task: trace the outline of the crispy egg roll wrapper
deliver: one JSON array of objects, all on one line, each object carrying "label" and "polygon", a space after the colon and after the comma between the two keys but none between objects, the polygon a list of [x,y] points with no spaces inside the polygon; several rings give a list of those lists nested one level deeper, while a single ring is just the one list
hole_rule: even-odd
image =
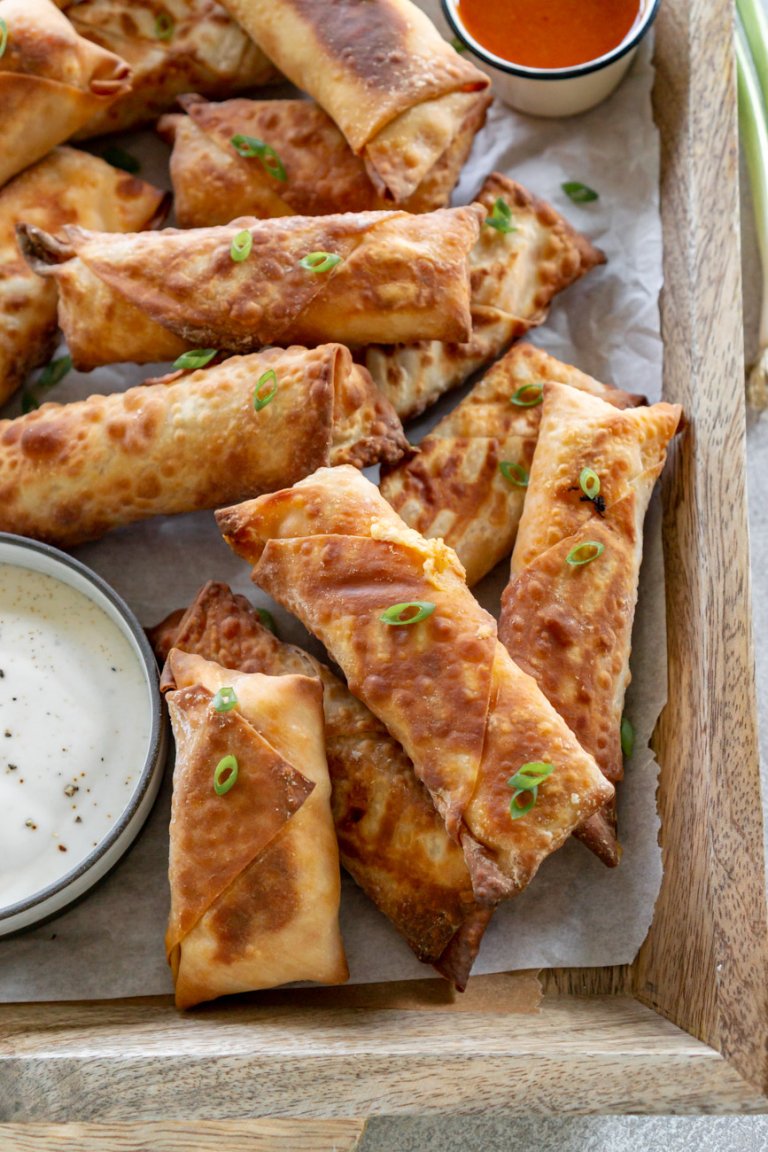
[{"label": "crispy egg roll wrapper", "polygon": [[[177,747],[172,804],[169,873],[172,903],[165,945],[174,976],[177,1007],[186,1008],[221,995],[266,988],[298,980],[337,984],[349,978],[338,922],[340,895],[339,857],[330,809],[330,781],[324,752],[322,690],[317,681],[301,676],[269,677],[229,670],[198,656],[172,650],[167,664],[173,689],[166,693]],[[220,796],[213,787],[216,765],[228,754],[237,757],[237,778],[229,791]],[[237,708],[221,714],[213,706],[214,696],[223,686],[234,689]]]},{"label": "crispy egg roll wrapper", "polygon": [[408,0],[334,0],[320,5],[309,0],[223,0],[226,7],[288,78],[311,95],[339,126],[353,151],[364,159],[370,178],[380,192],[400,204],[408,198],[451,146],[472,106],[482,99],[489,86],[489,78],[443,39],[427,16]]},{"label": "crispy egg roll wrapper", "polygon": [[[445,339],[470,329],[467,254],[477,237],[486,209],[476,205],[415,216],[404,212],[366,212],[323,217],[288,217],[263,221],[244,217],[225,226],[194,230],[166,230],[120,237],[65,227],[59,238],[24,226],[18,231],[24,251],[35,270],[56,280],[59,292],[59,319],[76,367],[84,369],[115,361],[150,362],[174,357],[188,347],[212,347],[248,353],[268,344],[366,343],[386,332],[425,333]],[[337,254],[341,259],[328,271],[314,272],[301,267],[303,257],[317,252]],[[234,262],[230,251],[233,240],[246,229],[253,237],[249,258]]]},{"label": "crispy egg roll wrapper", "polygon": [[472,335],[466,343],[427,341],[411,344],[390,343],[365,349],[364,361],[376,382],[403,420],[415,417],[449,390],[462,384],[474,371],[489,364],[515,340],[545,321],[553,297],[605,260],[605,255],[544,201],[538,199],[508,177],[493,172],[485,182],[476,199],[491,212],[497,199],[503,199],[511,208],[514,231],[504,234],[486,224],[470,254]]},{"label": "crispy egg roll wrapper", "polygon": [[175,613],[149,634],[160,661],[164,662],[171,647],[197,653],[224,666],[271,675],[302,674],[319,679],[323,686],[326,751],[332,784],[332,806],[342,863],[358,884],[400,932],[421,961],[431,964],[463,990],[493,908],[477,905],[461,848],[450,838],[422,783],[416,778],[411,761],[383,725],[324,664],[299,648],[280,641],[260,623],[257,613],[244,597],[233,594],[227,586],[209,581],[186,612]]},{"label": "crispy egg roll wrapper", "polygon": [[[525,480],[533,459],[542,406],[520,407],[510,401],[521,387],[554,380],[599,396],[619,409],[645,403],[643,398],[603,384],[530,345],[517,344],[487,372],[466,398],[441,420],[405,460],[382,470],[381,493],[409,526],[429,538],[441,537],[457,554],[466,572],[467,582],[471,587],[512,551],[526,491]],[[501,463],[512,465],[511,480],[502,473]]]},{"label": "crispy egg roll wrapper", "polygon": [[0,153],[0,186],[20,171],[44,156],[55,146],[68,138],[94,115],[130,89],[131,70],[125,60],[78,35],[70,23],[50,0],[0,0],[0,16],[7,30],[6,48],[0,60],[0,106],[3,111],[3,147]]},{"label": "crispy egg roll wrapper", "polygon": [[55,284],[32,271],[18,248],[15,226],[22,221],[53,232],[68,222],[107,231],[139,231],[161,221],[169,204],[167,194],[89,154],[61,146],[0,189],[0,406],[4,403],[23,382],[29,371],[46,362],[54,349],[57,337],[57,294]]},{"label": "crispy egg roll wrapper", "polygon": [[[65,405],[50,403],[18,419],[0,422],[0,529],[67,547],[101,536],[110,529],[149,517],[217,507],[239,494],[272,491],[336,458],[362,466],[402,451],[403,438],[392,412],[388,421],[382,398],[352,363],[348,350],[337,344],[311,350],[291,348],[232,358],[219,365],[107,395]],[[264,373],[276,374],[277,388],[273,399],[258,411],[253,398]],[[362,427],[364,413],[369,415],[368,428]]]},{"label": "crispy egg roll wrapper", "polygon": [[[179,99],[186,113],[167,115],[158,124],[158,132],[174,146],[170,163],[176,219],[183,228],[226,224],[237,216],[272,217],[297,214],[309,216],[390,208],[391,204],[371,183],[362,160],[354,154],[334,122],[316,103],[304,100],[280,100],[258,101],[241,98],[215,104],[193,95]],[[431,211],[446,206],[477,131],[482,125],[491,96],[485,93],[466,118],[453,143],[402,207],[409,212]],[[273,174],[257,157],[241,157],[230,142],[239,133],[261,140],[276,151],[286,176]]]},{"label": "crispy egg roll wrapper", "polygon": [[[495,620],[478,605],[467,588],[458,558],[442,541],[427,540],[406,526],[369,481],[350,468],[322,469],[289,490],[216,513],[221,530],[233,549],[254,565],[253,579],[294,614],[324,643],[345,674],[351,691],[368,705],[410,756],[449,832],[463,847],[477,899],[483,903],[516,894],[531,880],[542,860],[614,793],[590,755],[586,754],[531,677],[522,672],[497,640]],[[537,804],[527,816],[511,819],[509,778],[526,763],[542,760],[557,767],[539,788]],[[417,625],[391,628],[379,619],[386,608],[404,602],[434,603],[434,611]]]},{"label": "crispy egg roll wrapper", "polygon": [[[263,52],[214,0],[81,0],[75,3],[60,3],[78,34],[122,57],[132,69],[131,89],[90,118],[77,133],[80,138],[127,130],[148,123],[173,106],[177,96],[194,91],[218,99],[281,79]],[[165,20],[171,31],[167,38],[157,35]]]},{"label": "crispy egg roll wrapper", "polygon": [[[532,676],[609,780],[617,783],[623,775],[620,727],[626,689],[631,679],[629,661],[642,551],[642,524],[655,482],[664,466],[667,447],[681,420],[681,407],[664,403],[620,411],[596,395],[557,382],[546,384],[538,441],[511,565],[510,581],[503,595],[499,635],[516,662]],[[609,865],[618,863],[620,852],[615,833],[615,808],[610,804],[575,833]],[[578,478],[585,467],[597,473],[606,507],[602,515],[592,502],[583,500]],[[593,561],[575,567],[565,561],[571,550],[589,540],[605,548]]]}]

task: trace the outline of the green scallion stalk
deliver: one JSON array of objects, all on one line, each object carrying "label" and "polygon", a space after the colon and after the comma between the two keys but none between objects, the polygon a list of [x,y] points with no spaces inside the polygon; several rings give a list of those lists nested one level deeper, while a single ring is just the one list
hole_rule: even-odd
[{"label": "green scallion stalk", "polygon": [[272,633],[276,635],[276,625],[274,617],[270,611],[257,606],[256,611],[262,626]]},{"label": "green scallion stalk", "polygon": [[529,473],[521,464],[509,461],[499,461],[499,469],[503,476],[514,486],[524,488],[528,487],[529,483]]},{"label": "green scallion stalk", "polygon": [[429,616],[435,611],[436,605],[431,602],[414,601],[397,603],[387,608],[379,618],[380,622],[388,625],[397,626],[411,625],[418,623]]},{"label": "green scallion stalk", "polygon": [[160,12],[157,17],[155,23],[155,37],[160,40],[165,41],[170,41],[173,37],[175,27],[175,23],[172,17],[166,12]]},{"label": "green scallion stalk", "polygon": [[242,262],[246,260],[251,252],[253,244],[253,237],[250,230],[246,229],[237,233],[231,242],[230,251],[230,256],[233,262]]},{"label": "green scallion stalk", "polygon": [[6,21],[2,18],[0,18],[0,57],[2,57],[6,51],[8,39],[8,29]]},{"label": "green scallion stalk", "polygon": [[254,391],[253,402],[253,406],[256,411],[260,411],[272,401],[277,393],[279,384],[277,375],[274,369],[269,369],[261,375]]},{"label": "green scallion stalk", "polygon": [[213,787],[217,795],[222,796],[226,794],[235,784],[237,780],[239,771],[239,765],[236,757],[230,754],[222,758],[218,763],[215,769]]},{"label": "green scallion stalk", "polygon": [[219,713],[226,713],[237,707],[238,703],[237,695],[231,686],[226,686],[219,689],[212,699],[212,706],[215,711]]},{"label": "green scallion stalk", "polygon": [[[740,132],[752,190],[757,236],[763,274],[763,291],[760,319],[758,357],[750,372],[747,383],[747,394],[750,405],[759,409],[768,408],[768,75],[768,24],[759,3],[754,0],[737,0],[738,15],[735,39],[738,81],[739,117]],[[761,80],[765,87],[761,93]]]},{"label": "green scallion stalk", "polygon": [[73,366],[71,357],[67,354],[50,361],[45,367],[36,381],[30,384],[25,383],[21,396],[22,412],[25,414],[36,409],[40,406],[42,394],[54,387],[71,371]]},{"label": "green scallion stalk", "polygon": [[204,367],[211,362],[218,353],[218,349],[193,349],[184,353],[174,362],[173,367],[176,370],[194,370]]}]

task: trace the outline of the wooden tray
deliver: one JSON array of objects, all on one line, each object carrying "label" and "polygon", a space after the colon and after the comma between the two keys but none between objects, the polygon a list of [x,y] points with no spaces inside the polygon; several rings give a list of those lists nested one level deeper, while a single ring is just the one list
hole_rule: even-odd
[{"label": "wooden tray", "polygon": [[666,284],[662,298],[666,398],[683,403],[689,423],[663,476],[670,672],[669,701],[654,739],[663,769],[659,798],[663,824],[664,881],[650,933],[635,964],[627,967],[546,973],[540,1012],[521,1016],[538,990],[533,974],[475,978],[463,1000],[455,1002],[440,983],[275,994],[235,1008],[213,1008],[181,1020],[166,998],[91,1004],[21,1005],[0,1007],[0,1148],[107,1149],[126,1142],[192,1151],[225,1141],[229,1150],[355,1148],[368,1115],[410,1116],[431,1114],[768,1112],[768,955],[747,537],[736,110],[730,0],[664,0],[657,27],[655,109],[663,140],[662,189]]}]

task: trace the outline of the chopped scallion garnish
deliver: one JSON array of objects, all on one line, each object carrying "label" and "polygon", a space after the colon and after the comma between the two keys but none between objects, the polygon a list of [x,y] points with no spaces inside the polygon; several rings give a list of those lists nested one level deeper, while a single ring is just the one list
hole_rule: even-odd
[{"label": "chopped scallion garnish", "polygon": [[555,769],[552,763],[539,761],[525,763],[508,781],[508,786],[522,790],[529,790],[536,787],[553,773]]},{"label": "chopped scallion garnish", "polygon": [[263,608],[259,607],[256,610],[260,623],[269,631],[276,635],[276,626],[274,618],[271,612]]},{"label": "chopped scallion garnish", "polygon": [[241,134],[237,134],[231,138],[231,143],[240,156],[244,158],[250,158],[257,157],[268,174],[283,182],[287,181],[287,174],[284,166],[277,152],[269,145],[257,138]]},{"label": "chopped scallion garnish", "polygon": [[583,493],[590,501],[594,501],[600,492],[600,479],[596,472],[590,468],[585,468],[580,472],[579,479],[579,485]]},{"label": "chopped scallion garnish", "polygon": [[595,201],[599,199],[598,193],[588,186],[580,182],[570,181],[562,184],[561,188],[574,203],[586,203]]},{"label": "chopped scallion garnish", "polygon": [[218,353],[218,349],[193,349],[182,354],[173,364],[173,368],[177,370],[188,370],[201,368],[207,365]]},{"label": "chopped scallion garnish", "polygon": [[0,57],[2,57],[6,50],[8,39],[8,29],[6,21],[2,18],[0,18]]},{"label": "chopped scallion garnish", "polygon": [[166,12],[162,12],[158,14],[155,23],[155,37],[160,40],[169,41],[173,36],[175,28],[175,23],[172,17]]},{"label": "chopped scallion garnish", "polygon": [[508,461],[500,461],[499,468],[504,477],[513,485],[524,488],[528,486],[529,482],[529,473],[521,464]]},{"label": "chopped scallion garnish", "polygon": [[212,706],[215,711],[219,713],[226,713],[234,709],[238,704],[238,700],[235,691],[231,686],[226,686],[219,689],[212,699]]},{"label": "chopped scallion garnish", "polygon": [[574,567],[583,565],[589,563],[599,557],[605,551],[605,546],[603,543],[594,541],[585,541],[571,549],[566,558],[566,563]]},{"label": "chopped scallion garnish", "polygon": [[462,54],[468,51],[468,46],[455,35],[450,41],[451,45],[457,53]]},{"label": "chopped scallion garnish", "polygon": [[268,369],[260,378],[254,391],[253,402],[253,406],[256,411],[263,409],[272,401],[278,390],[278,379],[274,369]]},{"label": "chopped scallion garnish", "polygon": [[525,789],[519,789],[514,792],[510,802],[510,814],[513,819],[517,819],[527,814],[535,805],[538,793],[538,787],[534,787]]},{"label": "chopped scallion garnish", "polygon": [[510,398],[510,403],[522,407],[533,407],[542,403],[543,399],[543,384],[539,383],[529,383],[520,386]]},{"label": "chopped scallion garnish", "polygon": [[72,369],[72,359],[68,354],[50,361],[41,373],[37,380],[30,384],[25,384],[22,393],[22,412],[27,413],[39,407],[41,402],[41,395],[58,384]]},{"label": "chopped scallion garnish", "polygon": [[496,198],[492,209],[484,223],[488,226],[493,228],[500,233],[505,234],[517,231],[516,227],[512,222],[512,212],[510,207],[506,201],[501,198]]},{"label": "chopped scallion garnish", "polygon": [[239,769],[237,758],[231,754],[222,758],[218,763],[214,772],[214,790],[218,796],[224,795],[233,787],[237,780]]},{"label": "chopped scallion garnish", "polygon": [[412,602],[404,602],[395,604],[386,609],[380,617],[380,621],[388,625],[399,626],[416,624],[431,615],[437,607],[433,602],[414,601]]},{"label": "chopped scallion garnish", "polygon": [[328,271],[337,265],[341,260],[340,255],[321,251],[317,251],[308,254],[299,261],[301,267],[314,273],[320,273]]},{"label": "chopped scallion garnish", "polygon": [[635,734],[633,726],[626,716],[622,716],[620,727],[620,739],[623,756],[628,759],[632,756],[635,740]]},{"label": "chopped scallion garnish", "polygon": [[236,234],[231,243],[230,250],[231,259],[235,262],[241,262],[245,261],[251,252],[253,244],[253,237],[251,233],[247,228]]},{"label": "chopped scallion garnish", "polygon": [[140,162],[132,155],[119,146],[113,144],[109,144],[102,150],[101,154],[103,159],[112,166],[123,170],[133,175],[138,174],[141,168]]}]

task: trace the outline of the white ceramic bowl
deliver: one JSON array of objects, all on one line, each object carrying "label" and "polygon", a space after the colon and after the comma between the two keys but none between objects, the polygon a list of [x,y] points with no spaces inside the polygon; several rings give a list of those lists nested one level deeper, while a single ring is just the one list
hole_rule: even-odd
[{"label": "white ceramic bowl", "polygon": [[[0,842],[4,841],[0,870],[0,937],[25,929],[56,914],[83,895],[114,866],[135,839],[157,796],[165,764],[167,727],[160,698],[156,664],[144,632],[129,608],[105,581],[76,560],[50,546],[0,532]],[[53,624],[55,641],[50,643],[39,628],[41,618]]]},{"label": "white ceramic bowl", "polygon": [[641,14],[624,40],[611,51],[591,61],[572,67],[557,69],[547,69],[527,67],[498,57],[474,39],[464,26],[457,12],[458,0],[441,0],[445,15],[457,37],[473,54],[479,67],[492,77],[494,89],[501,99],[516,110],[533,115],[549,117],[564,117],[585,111],[601,102],[616,88],[628,69],[640,43],[649,30],[658,11],[660,0],[645,0]]}]

